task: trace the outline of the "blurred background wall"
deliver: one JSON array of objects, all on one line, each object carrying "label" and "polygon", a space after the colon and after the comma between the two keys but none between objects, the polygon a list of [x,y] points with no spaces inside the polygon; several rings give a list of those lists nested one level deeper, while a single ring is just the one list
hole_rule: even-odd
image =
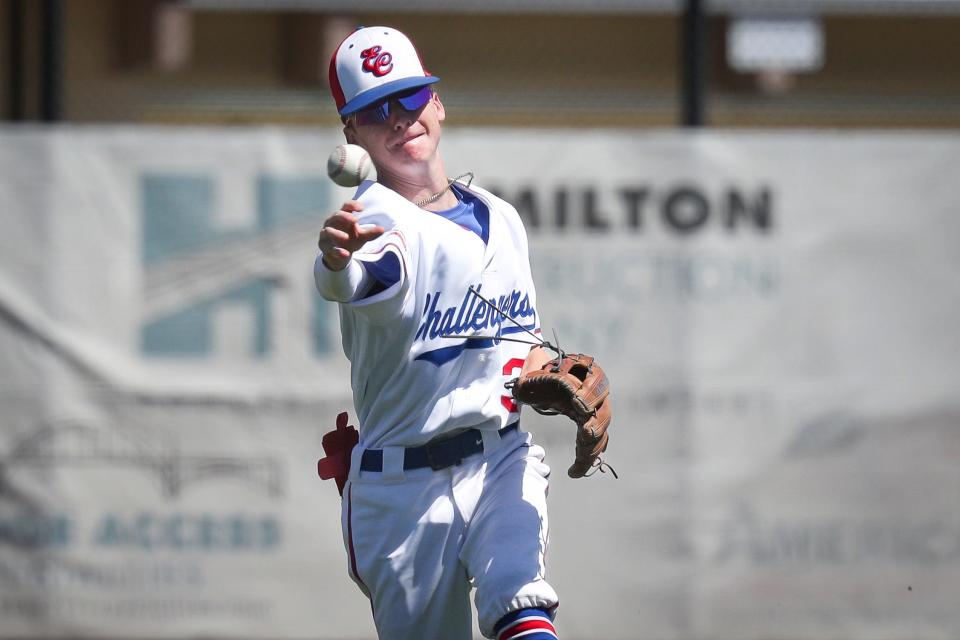
[{"label": "blurred background wall", "polygon": [[0,444],[0,638],[310,638],[367,640],[375,635],[367,601],[347,576],[338,494],[315,476],[322,435],[352,402],[349,364],[341,352],[337,308],[318,297],[311,278],[317,231],[328,214],[353,193],[326,178],[326,155],[344,139],[325,83],[330,52],[357,24],[396,26],[414,38],[448,108],[441,153],[451,176],[467,171],[515,205],[527,226],[542,326],[566,348],[595,353],[613,380],[610,462],[619,472],[573,482],[563,474],[572,450],[570,425],[554,419],[523,415],[551,465],[549,578],[562,596],[557,628],[567,640],[945,640],[960,637],[960,328],[960,180],[960,0],[408,0],[403,3],[370,0],[1,0],[0,5]]},{"label": "blurred background wall", "polygon": [[[688,5],[668,0],[519,2],[408,2],[403,5],[370,0],[249,2],[245,1],[89,0],[85,2],[5,0],[1,18],[5,37],[2,100],[6,119],[41,119],[43,78],[49,77],[58,119],[73,122],[287,124],[334,125],[326,89],[328,54],[356,24],[393,24],[413,35],[435,74],[445,77],[444,98],[458,109],[457,125],[670,127],[680,123],[690,45],[701,47],[703,105],[709,125],[739,127],[955,127],[957,122],[960,9],[944,0],[720,1],[691,3],[703,14],[700,28],[684,31]],[[737,35],[758,19],[778,19],[747,41]]]}]

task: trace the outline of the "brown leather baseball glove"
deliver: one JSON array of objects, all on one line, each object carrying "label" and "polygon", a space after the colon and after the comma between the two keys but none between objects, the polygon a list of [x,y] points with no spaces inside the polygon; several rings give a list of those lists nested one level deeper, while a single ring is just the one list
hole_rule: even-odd
[{"label": "brown leather baseball glove", "polygon": [[564,414],[578,425],[575,459],[567,474],[572,478],[585,477],[593,467],[599,467],[602,471],[605,464],[599,457],[606,450],[609,438],[607,431],[612,418],[609,400],[609,382],[605,373],[592,356],[581,354],[565,354],[543,365],[541,369],[530,371],[506,384],[517,402],[528,405],[538,412],[545,415]]}]

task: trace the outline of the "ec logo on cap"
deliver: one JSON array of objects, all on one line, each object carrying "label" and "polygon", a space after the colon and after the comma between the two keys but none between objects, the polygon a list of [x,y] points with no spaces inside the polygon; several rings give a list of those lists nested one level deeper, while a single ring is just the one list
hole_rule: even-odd
[{"label": "ec logo on cap", "polygon": [[373,73],[374,76],[381,77],[388,74],[393,69],[392,56],[389,52],[385,52],[381,53],[382,48],[379,44],[362,51],[360,55],[364,60],[362,67],[365,72]]}]

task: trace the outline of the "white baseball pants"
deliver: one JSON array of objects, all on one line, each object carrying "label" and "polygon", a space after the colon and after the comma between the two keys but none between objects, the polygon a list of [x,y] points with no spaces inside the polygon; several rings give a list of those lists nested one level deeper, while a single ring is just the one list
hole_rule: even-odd
[{"label": "white baseball pants", "polygon": [[469,640],[472,636],[472,612],[468,598],[473,587],[481,634],[492,638],[494,625],[507,613],[522,608],[539,607],[547,609],[557,606],[557,593],[544,579],[548,529],[546,502],[549,471],[542,448],[530,443],[530,434],[517,430],[502,437],[494,431],[484,433],[484,452],[464,459],[461,464],[436,471],[428,468],[403,471],[403,448],[383,450],[383,472],[360,471],[361,446],[354,449],[351,476],[343,494],[342,525],[350,576],[370,599],[378,634],[384,640]]}]

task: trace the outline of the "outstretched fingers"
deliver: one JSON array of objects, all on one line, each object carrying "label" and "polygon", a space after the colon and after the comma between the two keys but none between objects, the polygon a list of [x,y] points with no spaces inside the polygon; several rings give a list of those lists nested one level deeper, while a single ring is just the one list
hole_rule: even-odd
[{"label": "outstretched fingers", "polygon": [[354,224],[354,239],[361,242],[361,246],[367,242],[374,240],[380,237],[386,230],[382,227],[377,225],[367,226],[362,226],[358,224]]},{"label": "outstretched fingers", "polygon": [[329,217],[320,231],[318,239],[318,246],[328,267],[334,270],[343,269],[349,261],[353,253],[363,247],[366,243],[379,237],[385,232],[384,228],[377,225],[360,225],[357,213],[363,210],[363,206],[359,201],[351,200],[344,203],[340,209]]}]

